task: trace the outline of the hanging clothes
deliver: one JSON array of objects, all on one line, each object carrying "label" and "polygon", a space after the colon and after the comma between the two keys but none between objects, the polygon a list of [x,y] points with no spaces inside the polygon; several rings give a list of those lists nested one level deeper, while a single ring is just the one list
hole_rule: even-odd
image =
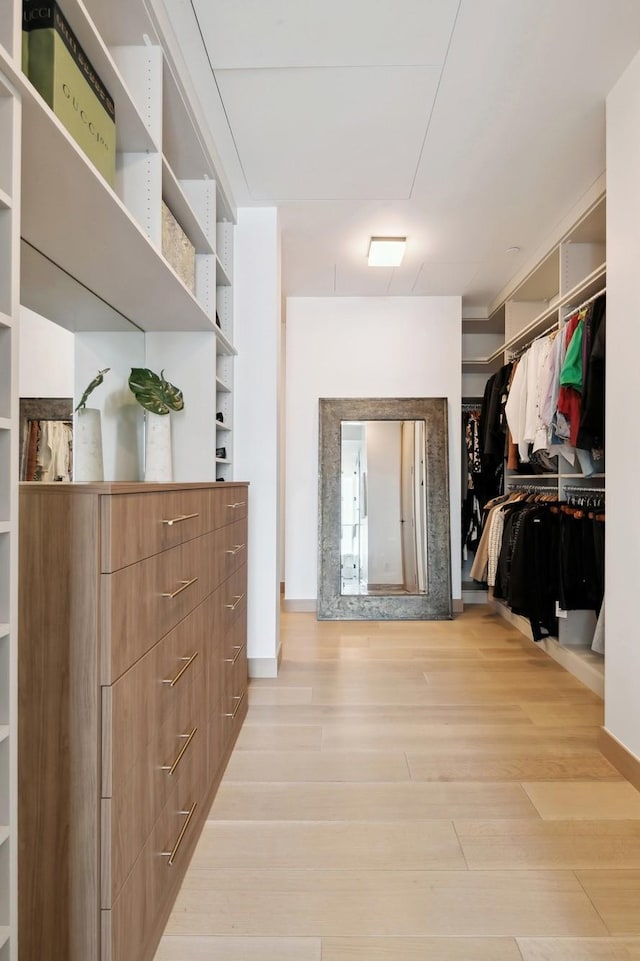
[{"label": "hanging clothes", "polygon": [[605,426],[605,363],[606,341],[606,295],[601,295],[594,303],[589,322],[590,327],[587,356],[584,367],[584,381],[581,414],[577,443],[580,448],[595,451],[597,456],[604,448]]},{"label": "hanging clothes", "polygon": [[463,409],[462,416],[463,465],[462,537],[462,546],[463,560],[467,560],[469,553],[475,553],[479,542],[482,524],[482,507],[477,488],[478,482],[482,483],[482,463],[480,445],[480,405],[476,407]]}]

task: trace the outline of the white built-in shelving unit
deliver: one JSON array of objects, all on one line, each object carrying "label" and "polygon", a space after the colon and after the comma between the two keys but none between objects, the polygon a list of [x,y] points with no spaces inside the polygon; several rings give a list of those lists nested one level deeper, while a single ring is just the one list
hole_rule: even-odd
[{"label": "white built-in shelving unit", "polygon": [[[546,331],[560,327],[577,307],[606,288],[606,198],[602,194],[589,207],[535,267],[490,311],[489,324],[492,330],[504,325],[504,340],[488,357],[463,362],[463,370],[491,374],[534,339]],[[590,649],[595,623],[593,612],[571,611],[559,619],[559,637],[539,642],[542,648],[602,697],[604,689],[604,658]],[[559,470],[557,474],[524,475],[507,471],[505,483],[517,485],[531,483],[557,489],[560,497],[564,496],[567,486],[604,489],[605,485],[604,462],[595,474],[585,476],[579,467],[573,468],[559,456]],[[502,602],[494,601],[496,608],[526,635],[531,637],[528,621],[510,612]]]},{"label": "white built-in shelving unit", "polygon": [[[19,291],[20,143],[20,99],[13,83],[0,72],[0,961],[16,961],[17,952],[17,625],[18,413],[17,366]],[[0,50],[12,47],[16,27],[13,8],[0,2]]]},{"label": "white built-in shelving unit", "polygon": [[[18,466],[18,335],[20,303],[75,331],[125,330],[129,322],[155,340],[153,358],[163,360],[161,335],[167,335],[167,377],[179,337],[184,338],[186,358],[197,334],[200,363],[194,366],[199,396],[211,397],[205,414],[196,403],[175,421],[174,431],[197,433],[200,448],[206,445],[208,469],[197,480],[233,479],[233,236],[235,208],[188,76],[162,0],[61,0],[61,7],[82,47],[115,102],[117,137],[116,181],[112,188],[94,167],[21,71],[21,0],[0,0],[0,961],[17,961],[17,875],[16,871],[17,753],[16,665]],[[195,290],[188,288],[165,258],[161,250],[162,200],[166,202],[196,250]],[[216,447],[225,447],[225,457],[216,462]],[[216,421],[217,410],[223,411],[224,423]]]},{"label": "white built-in shelving unit", "polygon": [[[21,283],[21,303],[54,321],[81,331],[77,308],[70,312],[71,277],[80,283],[78,299],[89,295],[148,334],[186,332],[211,334],[210,347],[200,355],[209,377],[222,371],[232,387],[233,354],[232,243],[235,209],[214,162],[208,131],[202,129],[194,92],[187,89],[178,68],[179,55],[162,0],[149,4],[119,0],[105,8],[98,0],[66,0],[60,5],[86,53],[115,102],[117,138],[116,179],[112,190],[20,70],[20,0],[0,0],[16,26],[0,37],[0,71],[14,87],[22,105],[22,202],[19,213],[24,255]],[[167,204],[196,250],[195,290],[188,288],[162,254],[162,199]],[[210,466],[207,481],[219,474],[215,460],[217,443],[216,400],[212,391],[209,434]],[[188,405],[173,429],[196,432],[202,444],[203,427],[199,410],[197,427],[189,425]],[[0,185],[0,211],[10,203],[10,193]],[[168,340],[167,374],[169,380],[175,340]],[[152,357],[163,362],[161,339],[156,341]],[[53,284],[45,275],[55,273],[55,267],[64,271]],[[232,468],[225,464],[224,480],[232,479]],[[100,329],[93,319],[86,329]],[[224,421],[231,423],[231,405]],[[88,319],[97,309],[84,311]]]}]

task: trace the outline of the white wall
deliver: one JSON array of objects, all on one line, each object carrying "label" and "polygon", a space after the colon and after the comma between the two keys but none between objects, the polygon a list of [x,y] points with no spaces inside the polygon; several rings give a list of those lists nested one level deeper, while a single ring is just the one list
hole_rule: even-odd
[{"label": "white wall", "polygon": [[368,537],[368,580],[374,584],[403,584],[401,524],[401,421],[367,422],[366,433],[367,465]]},{"label": "white wall", "polygon": [[640,759],[640,643],[638,639],[638,546],[640,542],[640,504],[636,493],[640,474],[640,445],[633,429],[635,417],[634,406],[640,354],[640,325],[637,321],[639,295],[638,268],[640,259],[640,53],[623,75],[607,99],[607,361],[606,430],[607,487],[605,728]]},{"label": "white wall", "polygon": [[110,368],[102,383],[90,396],[87,406],[101,410],[104,473],[105,480],[137,481],[143,478],[143,412],[127,385],[131,367],[145,366],[145,335],[139,331],[125,332],[80,332],[75,334],[75,382],[74,397],[79,400],[86,387],[100,369]]},{"label": "white wall", "polygon": [[239,480],[249,480],[248,589],[248,633],[247,650],[251,676],[274,676],[277,672],[279,633],[280,571],[279,468],[281,320],[280,266],[280,242],[276,208],[243,208],[238,211],[238,227],[235,233],[234,259],[235,319],[234,343],[239,351],[235,367],[234,452],[234,477]]},{"label": "white wall", "polygon": [[159,374],[162,369],[167,380],[183,391],[184,410],[170,414],[172,426],[173,477],[175,482],[216,481],[215,453],[216,441],[215,425],[216,393],[216,341],[213,332],[189,332],[173,333],[157,332],[145,334],[145,365]]},{"label": "white wall", "polygon": [[347,297],[339,298],[287,298],[286,478],[285,593],[287,600],[308,601],[317,598],[318,401],[320,397],[447,397],[449,401],[449,440],[453,598],[461,598],[460,533],[460,500],[461,302],[460,297]]},{"label": "white wall", "polygon": [[25,307],[20,307],[19,392],[20,397],[62,398],[74,396],[74,334]]}]

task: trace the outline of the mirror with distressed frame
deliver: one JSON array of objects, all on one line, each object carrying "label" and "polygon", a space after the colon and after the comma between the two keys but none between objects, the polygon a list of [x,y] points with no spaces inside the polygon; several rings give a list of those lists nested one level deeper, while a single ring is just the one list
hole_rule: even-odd
[{"label": "mirror with distressed frame", "polygon": [[320,399],[319,450],[319,556],[318,619],[443,619],[452,617],[451,601],[447,413],[446,398],[371,399]]}]

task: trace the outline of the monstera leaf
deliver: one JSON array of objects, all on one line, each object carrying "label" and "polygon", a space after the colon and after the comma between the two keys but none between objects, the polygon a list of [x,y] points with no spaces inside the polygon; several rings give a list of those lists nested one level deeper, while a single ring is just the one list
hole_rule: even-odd
[{"label": "monstera leaf", "polygon": [[182,392],[164,378],[164,369],[158,375],[149,369],[141,368],[132,368],[128,383],[130,388],[139,404],[145,409],[157,414],[163,415],[183,409],[184,403]]}]

